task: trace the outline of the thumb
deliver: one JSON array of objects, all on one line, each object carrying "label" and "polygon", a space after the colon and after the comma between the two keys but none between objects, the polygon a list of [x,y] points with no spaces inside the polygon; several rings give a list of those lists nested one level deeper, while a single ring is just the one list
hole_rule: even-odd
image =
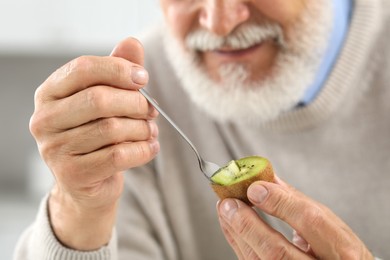
[{"label": "thumb", "polygon": [[144,62],[144,50],[142,44],[137,39],[130,37],[127,38],[119,42],[114,48],[110,55],[110,56],[122,58],[127,60],[133,63],[143,66]]}]

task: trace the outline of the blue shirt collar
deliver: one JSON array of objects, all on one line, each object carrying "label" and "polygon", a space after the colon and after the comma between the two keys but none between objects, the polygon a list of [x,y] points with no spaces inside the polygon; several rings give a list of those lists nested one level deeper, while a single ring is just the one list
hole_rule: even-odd
[{"label": "blue shirt collar", "polygon": [[354,0],[332,0],[333,2],[334,21],[332,30],[329,38],[329,42],[327,48],[325,52],[317,74],[313,83],[306,91],[300,105],[304,105],[308,104],[314,100],[327,80],[328,76],[332,69],[343,46],[344,41],[348,32],[349,24],[353,7]]}]

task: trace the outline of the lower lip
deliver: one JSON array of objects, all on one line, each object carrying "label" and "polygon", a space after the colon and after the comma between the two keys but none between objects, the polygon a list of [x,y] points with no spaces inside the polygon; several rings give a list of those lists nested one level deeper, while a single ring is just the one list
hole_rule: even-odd
[{"label": "lower lip", "polygon": [[237,58],[249,55],[253,53],[255,51],[262,46],[262,43],[260,43],[246,49],[239,50],[225,51],[214,51],[215,54],[221,55],[225,57]]}]

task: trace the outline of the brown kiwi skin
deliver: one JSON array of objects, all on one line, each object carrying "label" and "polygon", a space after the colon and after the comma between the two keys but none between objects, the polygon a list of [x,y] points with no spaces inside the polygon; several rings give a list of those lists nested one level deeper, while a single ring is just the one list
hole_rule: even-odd
[{"label": "brown kiwi skin", "polygon": [[275,182],[273,169],[271,164],[268,160],[268,164],[265,169],[260,172],[256,175],[248,179],[229,185],[224,186],[216,183],[210,183],[214,191],[221,200],[228,198],[235,198],[240,200],[248,204],[248,205],[252,205],[247,196],[247,190],[253,182],[260,181]]}]

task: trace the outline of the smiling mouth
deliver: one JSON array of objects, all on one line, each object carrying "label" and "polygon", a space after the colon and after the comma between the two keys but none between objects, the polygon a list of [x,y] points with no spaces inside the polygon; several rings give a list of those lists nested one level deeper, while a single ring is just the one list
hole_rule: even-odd
[{"label": "smiling mouth", "polygon": [[228,56],[238,56],[248,54],[253,51],[260,47],[263,43],[259,43],[250,47],[242,49],[236,49],[228,47],[224,47],[220,49],[212,51],[214,52],[221,55]]}]

